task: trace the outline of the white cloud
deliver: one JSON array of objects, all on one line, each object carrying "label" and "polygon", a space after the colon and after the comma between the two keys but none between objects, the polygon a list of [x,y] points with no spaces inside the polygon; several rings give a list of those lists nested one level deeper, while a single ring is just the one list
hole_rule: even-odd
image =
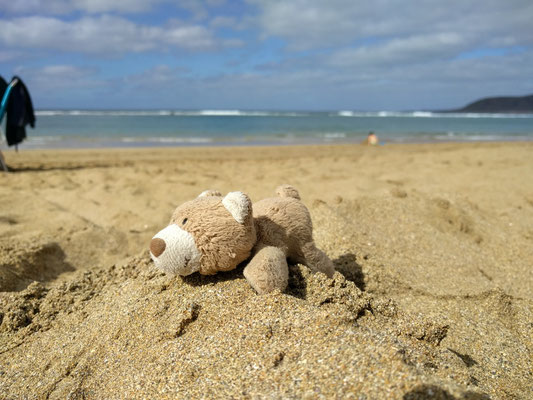
[{"label": "white cloud", "polygon": [[164,64],[160,64],[146,70],[138,74],[129,75],[122,78],[122,82],[125,86],[135,90],[140,89],[148,89],[152,91],[155,89],[166,89],[174,87],[184,76],[188,71],[187,69],[179,67],[172,67]]},{"label": "white cloud", "polygon": [[170,48],[179,48],[194,51],[203,51],[237,45],[234,41],[218,40],[210,30],[201,25],[182,24],[174,22],[164,26],[139,25],[120,17],[104,15],[99,17],[86,17],[72,21],[65,21],[51,17],[22,17],[9,20],[0,20],[0,44],[15,48],[45,49],[84,53],[99,53],[122,54],[128,52],[142,52],[152,50],[163,51]]},{"label": "white cloud", "polygon": [[503,1],[499,0],[486,0],[482,4],[474,0],[452,0],[444,2],[440,0],[430,0],[422,2],[406,2],[402,0],[331,0],[327,1],[317,0],[247,0],[261,10],[255,18],[255,22],[262,30],[264,37],[274,36],[285,39],[290,50],[303,50],[317,48],[339,47],[370,38],[384,38],[452,32],[469,37],[473,40],[488,40],[504,37],[517,43],[533,43],[533,29],[531,29],[531,19],[533,15],[533,2],[526,0]]},{"label": "white cloud", "polygon": [[4,51],[0,50],[0,62],[7,62],[13,60],[18,59],[23,57],[23,53],[19,51]]},{"label": "white cloud", "polygon": [[356,48],[347,48],[333,52],[331,56],[327,58],[326,63],[331,66],[342,67],[359,67],[364,66],[387,67],[392,63],[399,63],[410,64],[418,62],[425,62],[445,59],[458,54],[466,49],[466,39],[455,33],[440,33],[431,35],[418,35],[405,38],[395,39],[379,44],[372,46],[363,46]]},{"label": "white cloud", "polygon": [[113,11],[124,12],[139,12],[149,10],[153,5],[162,2],[159,0],[115,0],[111,1],[107,0],[75,0],[67,2],[75,9],[82,10],[91,13],[104,13]]},{"label": "white cloud", "polygon": [[[420,104],[428,103],[432,107],[440,107],[465,94],[471,98],[493,94],[500,87],[500,93],[530,92],[533,87],[531,75],[533,35],[531,20],[533,4],[530,0],[515,0],[511,1],[485,0],[482,6],[475,0],[429,0],[422,2],[407,2],[399,0],[360,1],[356,0],[295,0],[291,1],[271,0],[248,0],[261,10],[251,23],[259,27],[263,38],[276,37],[286,44],[284,58],[276,65],[271,63],[263,71],[279,78],[294,75],[296,83],[298,72],[311,71],[317,74],[316,81],[307,83],[314,91],[323,93],[324,103],[328,101],[328,93],[337,93],[339,99],[348,98],[350,90],[355,95],[361,93],[378,98],[384,103],[381,107],[403,108],[399,98],[421,99]],[[397,101],[388,95],[389,90],[396,91]],[[332,105],[337,100],[331,95]]]},{"label": "white cloud", "polygon": [[207,17],[208,13],[206,8],[202,2],[195,0],[180,0],[180,7],[190,12],[194,20],[201,20]]},{"label": "white cloud", "polygon": [[132,13],[140,12],[149,10],[155,5],[162,2],[164,0],[114,0],[112,1],[106,0],[18,0],[14,1],[10,0],[0,0],[0,10],[10,14],[43,14],[47,15],[66,14],[76,11],[81,11],[91,13],[117,12]]},{"label": "white cloud", "polygon": [[70,65],[48,65],[37,71],[44,76],[49,77],[53,76],[70,79],[75,78],[75,79],[84,78],[97,72],[97,69],[88,67],[81,67]]},{"label": "white cloud", "polygon": [[216,16],[209,23],[211,27],[218,28],[236,27],[238,24],[235,18],[234,17],[224,16]]},{"label": "white cloud", "polygon": [[87,88],[102,87],[104,82],[96,78],[98,72],[98,68],[92,67],[84,67],[62,64],[64,65],[50,65],[39,68],[35,68],[19,67],[14,70],[15,74],[23,76],[33,90],[44,92],[49,92],[50,95],[55,95],[61,90],[75,91],[81,88]]},{"label": "white cloud", "polygon": [[210,7],[219,7],[225,3],[225,0],[181,0],[177,1],[169,0],[0,0],[0,11],[7,14],[30,15],[64,15],[79,11],[91,14],[106,13],[137,13],[150,11],[162,4],[166,3],[189,11],[198,19],[205,18]]}]

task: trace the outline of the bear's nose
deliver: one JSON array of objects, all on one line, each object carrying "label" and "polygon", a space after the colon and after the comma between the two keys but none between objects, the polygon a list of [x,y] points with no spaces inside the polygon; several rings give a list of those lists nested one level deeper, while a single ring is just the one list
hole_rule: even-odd
[{"label": "bear's nose", "polygon": [[151,240],[150,246],[150,250],[152,254],[156,257],[159,257],[164,251],[166,247],[166,244],[164,240],[159,238],[155,238]]}]

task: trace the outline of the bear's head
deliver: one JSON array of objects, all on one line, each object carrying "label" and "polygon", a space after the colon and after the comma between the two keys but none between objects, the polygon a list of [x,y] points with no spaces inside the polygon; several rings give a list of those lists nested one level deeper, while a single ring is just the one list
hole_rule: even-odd
[{"label": "bear's head", "polygon": [[252,212],[252,204],[248,196],[241,192],[232,192],[223,197],[217,191],[205,191],[197,198],[181,205],[174,211],[169,225],[154,236],[150,244],[150,254],[156,266],[168,274],[185,276],[197,272],[206,275],[214,274],[218,271],[225,271],[233,269],[240,263],[248,258],[256,241],[256,234]]}]

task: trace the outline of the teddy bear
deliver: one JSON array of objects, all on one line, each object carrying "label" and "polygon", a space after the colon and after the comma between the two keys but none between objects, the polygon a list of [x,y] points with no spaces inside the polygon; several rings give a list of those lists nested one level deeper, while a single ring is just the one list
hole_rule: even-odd
[{"label": "teddy bear", "polygon": [[217,191],[208,190],[202,193],[195,199],[184,203],[175,210],[168,226],[156,234],[150,242],[150,253],[156,267],[170,275],[186,276],[196,272],[205,275],[211,275],[221,271],[230,271],[244,261],[249,260],[243,272],[245,277],[252,287],[260,294],[268,293],[276,289],[285,290],[288,283],[288,266],[287,261],[304,264],[314,272],[321,271],[331,278],[335,271],[333,264],[326,254],[316,247],[312,235],[313,228],[309,211],[301,201],[298,191],[290,185],[281,185],[276,190],[277,196],[264,199],[253,204],[246,194],[238,191],[229,193],[224,197]]}]

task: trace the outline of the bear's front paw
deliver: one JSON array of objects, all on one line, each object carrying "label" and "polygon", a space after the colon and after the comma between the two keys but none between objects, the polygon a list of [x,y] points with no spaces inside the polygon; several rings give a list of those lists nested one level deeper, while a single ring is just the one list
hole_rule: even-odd
[{"label": "bear's front paw", "polygon": [[263,294],[271,292],[276,289],[282,291],[286,289],[288,282],[288,267],[285,255],[279,248],[273,247],[265,247],[258,251],[244,270],[244,275],[250,284],[259,294]]}]

